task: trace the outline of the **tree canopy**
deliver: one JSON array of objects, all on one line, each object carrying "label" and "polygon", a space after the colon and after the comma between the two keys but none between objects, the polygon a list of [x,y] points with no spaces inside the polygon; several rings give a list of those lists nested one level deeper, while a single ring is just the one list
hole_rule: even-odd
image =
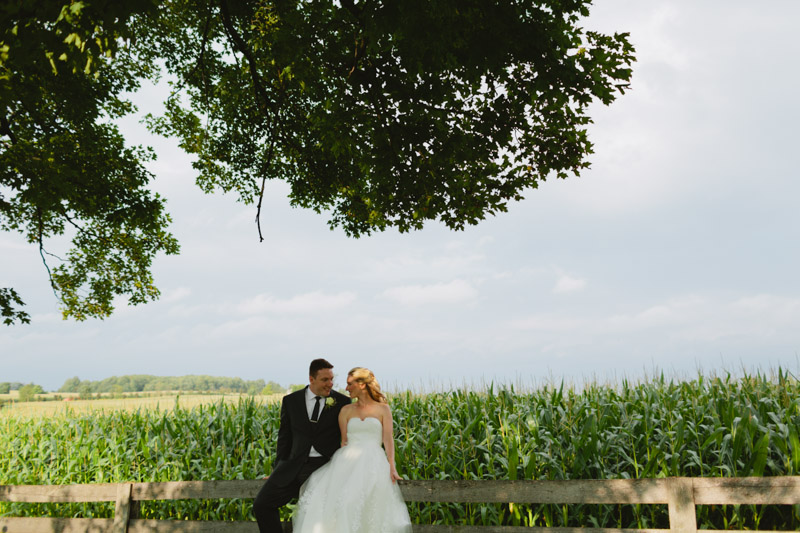
[{"label": "tree canopy", "polygon": [[[162,116],[149,117],[149,125],[155,133],[177,137],[183,149],[193,155],[198,185],[205,191],[233,192],[244,203],[254,203],[258,221],[266,179],[280,179],[289,183],[291,204],[329,214],[329,225],[356,237],[391,228],[407,232],[435,220],[457,230],[502,211],[547,177],[567,177],[588,167],[592,146],[587,135],[591,102],[611,103],[629,84],[634,51],[625,33],[606,35],[581,28],[590,0],[438,0],[303,2],[295,0],[155,0],[76,2],[24,0],[0,11],[0,223],[4,230],[22,232],[47,261],[46,238],[70,230],[74,248],[49,275],[66,317],[109,316],[113,297],[122,294],[134,305],[158,297],[149,268],[156,253],[178,253],[163,200],[146,188],[152,177],[142,165],[154,154],[145,149],[126,146],[113,120],[134,109],[119,95],[137,88],[140,81],[168,73],[173,87]],[[20,296],[9,287],[0,294],[5,322],[26,321]]]}]

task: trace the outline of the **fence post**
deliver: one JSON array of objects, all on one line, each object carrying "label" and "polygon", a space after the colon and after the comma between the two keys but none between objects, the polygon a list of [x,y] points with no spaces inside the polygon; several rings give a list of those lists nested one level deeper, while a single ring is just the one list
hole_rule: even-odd
[{"label": "fence post", "polygon": [[131,507],[132,483],[122,483],[117,485],[115,513],[113,525],[113,533],[127,533]]},{"label": "fence post", "polygon": [[670,526],[670,531],[684,533],[697,533],[697,521],[692,478],[669,478],[667,483],[668,491],[668,506]]}]

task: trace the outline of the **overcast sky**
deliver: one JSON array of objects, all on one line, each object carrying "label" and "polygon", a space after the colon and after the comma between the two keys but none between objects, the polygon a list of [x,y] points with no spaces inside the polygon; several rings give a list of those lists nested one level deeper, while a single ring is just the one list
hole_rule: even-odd
[{"label": "overcast sky", "polygon": [[[53,391],[71,376],[94,380],[131,373],[163,375],[204,374],[270,380],[284,384],[305,382],[309,360],[322,355],[334,363],[340,387],[348,368],[368,365],[387,388],[441,388],[494,381],[534,386],[543,382],[634,379],[662,370],[670,376],[695,377],[698,370],[708,373],[784,369],[800,374],[800,183],[797,178],[798,104],[797,33],[800,1],[754,1],[665,2],[601,0],[584,26],[605,32],[628,31],[638,53],[631,91],[609,107],[594,107],[592,168],[580,177],[547,181],[505,213],[459,233],[434,224],[411,234],[386,233],[356,240],[328,229],[326,216],[288,207],[287,187],[279,182],[268,185],[263,216],[264,243],[258,243],[254,209],[222,194],[205,195],[195,186],[190,161],[172,141],[150,136],[134,119],[123,123],[127,139],[156,149],[154,188],[166,197],[182,249],[180,256],[159,257],[153,269],[162,300],[140,307],[120,306],[111,319],[81,323],[62,321],[37,250],[12,234],[0,234],[0,286],[14,286],[27,303],[32,325],[0,328],[0,381],[36,382]],[[162,90],[147,88],[134,98],[141,111],[156,111]]]}]

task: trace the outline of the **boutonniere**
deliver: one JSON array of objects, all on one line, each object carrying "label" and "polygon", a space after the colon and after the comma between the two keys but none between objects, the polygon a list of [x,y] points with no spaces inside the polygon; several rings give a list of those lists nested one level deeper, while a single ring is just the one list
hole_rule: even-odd
[{"label": "boutonniere", "polygon": [[336,399],[331,396],[328,396],[325,401],[325,405],[324,409],[327,409],[336,405]]}]

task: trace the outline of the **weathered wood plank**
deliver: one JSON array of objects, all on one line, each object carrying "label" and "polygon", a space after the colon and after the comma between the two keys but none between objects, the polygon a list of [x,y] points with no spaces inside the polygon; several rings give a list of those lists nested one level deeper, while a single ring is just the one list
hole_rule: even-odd
[{"label": "weathered wood plank", "polygon": [[[256,522],[252,521],[230,522],[232,521],[174,521],[166,520],[132,519],[129,524],[129,533],[151,533],[156,531],[160,533],[211,533],[219,531],[226,533],[258,533],[258,527]],[[282,523],[284,533],[292,533],[292,526],[291,521]]]},{"label": "weathered wood plank", "polygon": [[163,500],[196,499],[245,498],[254,498],[266,481],[262,480],[223,480],[201,481],[164,482],[156,483],[134,483],[132,495],[133,500]]},{"label": "weathered wood plank", "polygon": [[7,533],[111,533],[113,526],[113,519],[60,518],[40,518],[18,517],[0,517],[0,532]]},{"label": "weathered wood plank", "polygon": [[789,505],[800,504],[800,476],[787,476],[783,477],[714,478],[693,478],[695,504],[702,505],[749,504],[780,504]]},{"label": "weathered wood plank", "polygon": [[[113,531],[113,522],[109,519],[61,519],[39,518],[0,518],[0,530],[4,533],[104,533]],[[133,519],[129,521],[128,533],[213,533],[217,532],[228,533],[259,533],[256,522],[204,521],[138,520]],[[536,533],[665,533],[670,530],[658,529],[576,528],[525,528],[509,526],[469,526],[447,525],[426,525],[414,524],[413,533],[514,533],[523,529],[529,530],[533,529]],[[285,533],[291,533],[291,523],[285,523],[284,528]]]},{"label": "weathered wood plank", "polygon": [[696,533],[697,529],[696,507],[695,507],[693,486],[691,478],[668,478],[668,487],[669,499],[668,508],[671,531],[683,533]]},{"label": "weathered wood plank", "polygon": [[[667,503],[666,486],[664,479],[641,479],[633,480],[507,481],[503,480],[459,481],[440,481],[422,480],[400,481],[400,487],[406,501],[456,502],[487,502],[574,503],[643,503],[647,504]],[[221,498],[254,498],[263,485],[264,480],[221,480],[150,483],[133,483],[132,500],[216,499]],[[41,486],[0,486],[0,501],[31,502],[63,502],[116,501],[116,485],[112,484],[96,485]]]},{"label": "weathered wood plank", "polygon": [[[213,499],[224,498],[254,498],[264,483],[264,480],[219,480],[217,481],[194,481],[147,483],[134,483],[132,495],[133,500]],[[0,485],[0,501],[35,503],[60,503],[106,501],[116,501],[117,493],[117,484],[86,484],[84,485]]]},{"label": "weathered wood plank", "polygon": [[84,485],[0,485],[0,501],[35,503],[64,503],[79,502],[116,501],[117,484],[86,484]]},{"label": "weathered wood plank", "polygon": [[132,484],[128,483],[118,484],[117,496],[115,508],[115,516],[113,524],[113,533],[126,533],[128,528],[128,524],[130,516],[131,506],[131,500]]},{"label": "weathered wood plank", "polygon": [[450,480],[417,480],[399,481],[405,501],[479,503],[506,502],[529,503],[576,503],[599,504],[668,504],[667,484],[665,479],[622,480],[572,480],[564,481],[550,480],[534,481],[478,480],[472,481]]},{"label": "weathered wood plank", "polygon": [[[452,502],[582,503],[595,504],[668,504],[672,531],[696,532],[696,504],[800,504],[800,476],[767,478],[685,478],[621,480],[519,481],[466,481],[412,480],[399,482],[405,501]],[[77,531],[125,533],[124,524],[128,524],[128,531],[164,531],[187,532],[225,531],[232,533],[256,533],[256,522],[204,522],[136,520],[129,517],[133,501],[152,500],[241,498],[253,498],[263,485],[264,479],[256,480],[234,480],[51,486],[16,486],[0,485],[0,501],[19,502],[72,502],[117,501],[116,519],[0,518],[0,532],[65,533]],[[520,530],[510,526],[476,526],[414,525],[414,533],[504,533]],[[531,528],[543,533],[583,533],[652,532],[668,530],[653,530],[578,528]],[[286,532],[291,532],[291,523],[283,526]]]},{"label": "weathered wood plank", "polygon": [[228,521],[196,521],[133,519],[129,521],[128,530],[129,533],[150,533],[154,532],[163,533],[212,533],[216,532],[229,533],[259,533],[257,523],[253,521],[242,521],[238,522]]}]

